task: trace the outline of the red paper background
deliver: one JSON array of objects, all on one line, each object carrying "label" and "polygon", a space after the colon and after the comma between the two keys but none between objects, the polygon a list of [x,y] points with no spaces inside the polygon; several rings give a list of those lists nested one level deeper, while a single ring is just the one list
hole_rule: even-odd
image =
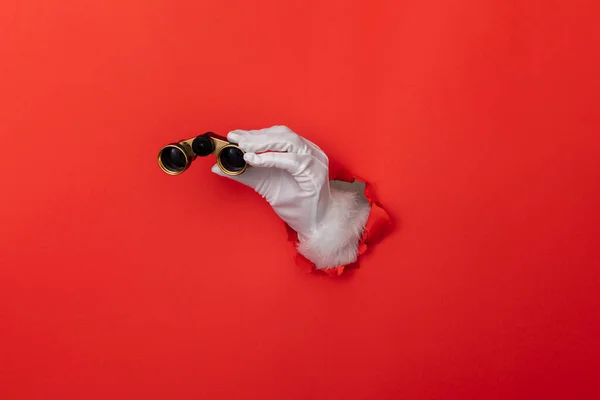
[{"label": "red paper background", "polygon": [[[598,398],[600,362],[600,246],[599,2],[591,0],[331,1],[3,0],[0,6],[0,399],[435,399]],[[255,192],[209,173],[213,160],[198,160],[184,176],[170,177],[159,171],[155,157],[161,145],[208,130],[224,133],[233,128],[258,128],[284,123],[321,145],[330,155],[376,185],[378,196],[399,225],[362,263],[361,268],[336,279],[297,268],[281,222]]]}]

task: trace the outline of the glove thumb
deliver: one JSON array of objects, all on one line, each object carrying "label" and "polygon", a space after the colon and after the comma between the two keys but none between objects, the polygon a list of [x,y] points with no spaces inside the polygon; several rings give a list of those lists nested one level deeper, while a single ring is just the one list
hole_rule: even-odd
[{"label": "glove thumb", "polygon": [[219,168],[218,164],[214,164],[211,169],[214,174],[236,181],[252,188],[256,190],[256,188],[259,182],[258,181],[257,176],[255,176],[257,171],[254,171],[249,168],[243,173],[239,175],[234,175],[234,176],[226,174]]}]

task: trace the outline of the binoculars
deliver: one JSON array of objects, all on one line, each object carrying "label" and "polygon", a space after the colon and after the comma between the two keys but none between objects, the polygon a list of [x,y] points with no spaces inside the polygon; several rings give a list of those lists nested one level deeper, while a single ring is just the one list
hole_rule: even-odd
[{"label": "binoculars", "polygon": [[160,151],[158,155],[158,163],[162,171],[170,175],[178,175],[187,170],[196,157],[204,157],[212,154],[216,156],[218,166],[226,175],[240,175],[246,170],[247,165],[244,159],[244,153],[235,143],[230,143],[227,139],[212,132],[209,132],[193,138],[166,145]]}]

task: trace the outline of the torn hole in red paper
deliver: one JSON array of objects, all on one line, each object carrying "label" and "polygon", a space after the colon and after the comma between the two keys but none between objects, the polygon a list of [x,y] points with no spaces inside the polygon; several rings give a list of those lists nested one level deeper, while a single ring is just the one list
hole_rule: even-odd
[{"label": "torn hole in red paper", "polygon": [[[380,203],[376,195],[375,190],[373,185],[365,180],[353,174],[349,171],[339,165],[330,163],[329,170],[329,177],[331,184],[336,186],[361,185],[365,201],[368,201],[371,207],[369,216],[367,221],[359,244],[358,251],[359,255],[357,261],[351,264],[338,266],[333,268],[321,269],[317,269],[313,263],[297,252],[295,258],[297,264],[309,272],[322,272],[332,276],[340,276],[345,270],[358,267],[361,259],[367,252],[372,247],[378,243],[392,231],[392,222],[390,217]],[[286,225],[288,236],[288,241],[296,247],[298,243],[297,233],[290,227]]]}]

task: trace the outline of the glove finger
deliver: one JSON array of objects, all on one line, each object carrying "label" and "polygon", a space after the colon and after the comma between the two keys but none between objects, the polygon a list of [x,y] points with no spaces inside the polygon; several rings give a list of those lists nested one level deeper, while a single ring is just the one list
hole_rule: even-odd
[{"label": "glove finger", "polygon": [[299,175],[302,171],[302,167],[301,162],[297,159],[298,155],[287,153],[265,153],[261,154],[249,153],[244,153],[244,159],[250,166],[266,168],[275,168],[284,170],[293,175]]},{"label": "glove finger", "polygon": [[227,138],[231,141],[238,144],[243,139],[260,134],[268,134],[277,136],[291,130],[284,126],[272,126],[272,127],[256,130],[244,130],[240,129],[234,130],[228,133]]},{"label": "glove finger", "polygon": [[245,130],[234,130],[227,135],[228,139],[237,144],[243,151],[248,152],[280,151],[305,153],[308,149],[299,137],[288,128],[280,126],[273,127],[257,130],[243,131]]},{"label": "glove finger", "polygon": [[252,179],[248,179],[248,177],[245,173],[238,175],[233,176],[224,173],[216,163],[211,169],[211,171],[217,175],[233,180],[252,187],[252,183],[253,183]]},{"label": "glove finger", "polygon": [[240,145],[240,142],[242,142],[249,137],[254,135],[258,133],[260,131],[256,130],[244,130],[239,129],[231,131],[227,134],[227,139],[231,142]]},{"label": "glove finger", "polygon": [[259,153],[269,151],[290,152],[300,154],[310,154],[322,162],[323,164],[328,165],[328,160],[326,156],[318,146],[300,136],[285,126],[273,126],[273,127],[257,130],[246,131],[242,130],[237,130],[233,131],[228,134],[228,140],[238,144],[243,151],[249,153]]},{"label": "glove finger", "polygon": [[327,168],[318,160],[309,154],[281,153],[274,152],[261,154],[249,153],[245,154],[244,158],[248,164],[254,167],[258,170],[265,168],[276,168],[286,171],[292,175],[300,187],[306,190],[314,189],[323,184],[327,181]]},{"label": "glove finger", "polygon": [[212,172],[217,175],[224,177],[229,178],[233,180],[237,180],[238,176],[231,176],[226,174],[219,168],[218,164],[214,164],[211,169],[211,173]]},{"label": "glove finger", "polygon": [[213,173],[219,176],[227,178],[245,185],[252,188],[256,191],[263,195],[262,190],[267,186],[263,183],[268,179],[269,174],[267,170],[256,168],[247,168],[242,174],[233,176],[226,174],[219,168],[218,164],[214,164],[211,169]]},{"label": "glove finger", "polygon": [[323,150],[317,146],[317,145],[305,138],[302,139],[307,143],[307,144],[310,149],[311,147],[311,154],[317,158],[320,161],[327,166],[329,165],[329,160],[327,156]]}]

